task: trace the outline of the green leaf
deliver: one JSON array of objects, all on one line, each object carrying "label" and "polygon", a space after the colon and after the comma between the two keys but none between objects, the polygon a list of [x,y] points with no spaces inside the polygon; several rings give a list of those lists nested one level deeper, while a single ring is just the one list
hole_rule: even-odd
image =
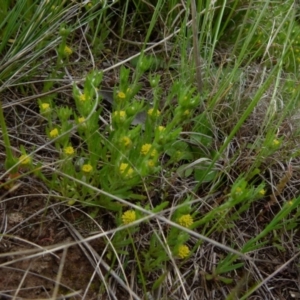
[{"label": "green leaf", "polygon": [[194,171],[194,176],[197,181],[202,182],[209,182],[211,181],[217,176],[218,172],[213,170],[206,174],[206,170],[196,169]]},{"label": "green leaf", "polygon": [[230,265],[227,266],[225,265],[219,268],[221,269],[217,271],[217,274],[220,274],[229,272],[233,270],[235,270],[244,266],[244,263],[239,263]]},{"label": "green leaf", "polygon": [[191,164],[184,164],[180,166],[177,170],[178,175],[183,178],[186,178],[192,175],[193,171],[193,168],[189,168],[187,169],[185,168]]},{"label": "green leaf", "polygon": [[169,202],[167,201],[165,201],[155,207],[152,211],[153,213],[157,213],[161,211],[169,205]]},{"label": "green leaf", "polygon": [[152,290],[155,290],[159,288],[162,284],[162,281],[163,283],[165,279],[168,273],[169,272],[164,272],[154,283],[152,287]]}]

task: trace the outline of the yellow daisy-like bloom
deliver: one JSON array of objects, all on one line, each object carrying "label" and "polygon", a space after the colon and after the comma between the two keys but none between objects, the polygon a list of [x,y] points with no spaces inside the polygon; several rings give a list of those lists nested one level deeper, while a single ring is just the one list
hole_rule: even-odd
[{"label": "yellow daisy-like bloom", "polygon": [[130,138],[126,136],[121,139],[121,143],[126,147],[130,147],[132,144],[132,142]]},{"label": "yellow daisy-like bloom", "polygon": [[126,98],[126,94],[123,92],[120,91],[117,93],[117,97],[120,99],[125,99]]},{"label": "yellow daisy-like bloom", "polygon": [[74,148],[71,146],[66,147],[64,149],[64,153],[68,155],[70,155],[74,154]]},{"label": "yellow daisy-like bloom", "polygon": [[31,163],[31,159],[28,155],[24,154],[19,157],[19,161],[21,165],[27,165]]},{"label": "yellow daisy-like bloom", "polygon": [[184,245],[180,245],[182,246],[179,246],[178,251],[178,256],[182,259],[186,258],[190,253],[190,251],[188,247],[189,246]]},{"label": "yellow daisy-like bloom", "polygon": [[161,132],[165,131],[166,128],[163,126],[158,126],[158,131]]},{"label": "yellow daisy-like bloom", "polygon": [[[152,146],[151,144],[144,144],[143,146],[142,144],[141,153],[143,155],[147,155]],[[150,156],[153,157],[157,155],[157,150],[155,149],[154,148],[151,152]]]},{"label": "yellow daisy-like bloom", "polygon": [[188,228],[193,224],[193,217],[189,214],[185,214],[187,215],[183,215],[178,219],[178,223],[182,226]]},{"label": "yellow daisy-like bloom", "polygon": [[121,163],[119,169],[120,173],[126,177],[129,177],[127,178],[131,177],[134,171],[127,163]]},{"label": "yellow daisy-like bloom", "polygon": [[50,108],[50,104],[48,103],[41,103],[40,108],[42,112],[45,112],[49,110]]},{"label": "yellow daisy-like bloom", "polygon": [[67,46],[65,46],[64,49],[64,53],[66,56],[70,56],[73,52],[71,48]]},{"label": "yellow daisy-like bloom", "polygon": [[85,118],[83,117],[79,117],[78,119],[78,123],[80,123],[80,124],[84,122],[85,120]]},{"label": "yellow daisy-like bloom", "polygon": [[49,132],[50,137],[53,138],[57,137],[59,134],[59,132],[57,128],[55,128]]},{"label": "yellow daisy-like bloom", "polygon": [[122,220],[123,224],[127,225],[135,221],[136,219],[136,212],[132,210],[127,210],[127,211],[123,213],[122,218]]},{"label": "yellow daisy-like bloom", "polygon": [[124,111],[115,111],[113,115],[117,118],[118,118],[123,121],[126,119],[126,112]]},{"label": "yellow daisy-like bloom", "polygon": [[79,97],[79,100],[84,102],[85,100],[86,102],[86,95],[85,94],[81,94]]},{"label": "yellow daisy-like bloom", "polygon": [[82,167],[82,171],[85,173],[89,173],[92,172],[93,168],[90,164],[84,164]]},{"label": "yellow daisy-like bloom", "polygon": [[266,191],[263,189],[262,188],[259,192],[259,194],[263,196],[264,194],[265,196]]},{"label": "yellow daisy-like bloom", "polygon": [[153,117],[157,117],[162,113],[158,110],[154,110],[156,109],[152,108],[150,109],[149,109],[147,113],[148,113],[148,115]]}]

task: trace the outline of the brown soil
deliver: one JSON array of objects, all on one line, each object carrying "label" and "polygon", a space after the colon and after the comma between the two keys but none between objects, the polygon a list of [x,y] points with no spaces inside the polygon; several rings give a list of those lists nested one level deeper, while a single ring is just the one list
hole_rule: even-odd
[{"label": "brown soil", "polygon": [[[43,249],[51,249],[75,241],[67,227],[54,213],[54,208],[62,212],[62,216],[69,222],[74,224],[77,218],[84,218],[79,212],[60,204],[50,203],[47,199],[47,194],[43,193],[44,188],[35,181],[33,187],[28,183],[20,181],[14,185],[16,190],[8,191],[4,189],[0,189],[1,209],[0,221],[1,227],[0,256],[0,299],[9,299],[13,297],[17,299],[48,299],[54,296],[56,286],[57,288],[55,299],[106,299],[106,294],[102,291],[100,296],[101,283],[97,274],[94,274],[94,268],[78,245],[60,248],[67,248],[66,259],[63,259],[63,249],[55,250],[47,255]],[[89,243],[97,253],[101,253],[104,244],[98,238]],[[62,268],[62,274],[59,273]]]}]

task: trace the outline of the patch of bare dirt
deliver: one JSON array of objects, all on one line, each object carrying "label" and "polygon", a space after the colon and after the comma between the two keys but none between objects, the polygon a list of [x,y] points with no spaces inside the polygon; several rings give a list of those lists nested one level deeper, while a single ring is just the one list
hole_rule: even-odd
[{"label": "patch of bare dirt", "polygon": [[[20,181],[16,191],[10,192],[2,188],[0,192],[1,205],[0,218],[1,229],[0,254],[0,299],[9,299],[13,297],[17,299],[48,299],[53,296],[57,287],[57,299],[65,297],[69,299],[83,299],[85,294],[85,299],[107,299],[104,292],[99,296],[101,283],[99,279],[94,273],[94,268],[88,260],[78,245],[66,247],[62,246],[74,241],[66,226],[53,212],[52,207],[56,205],[59,210],[63,207],[64,211],[63,215],[66,220],[74,223],[77,217],[82,218],[78,212],[72,212],[67,208],[49,201],[45,190],[35,182],[33,186]],[[104,244],[95,239],[91,244],[99,254]],[[63,248],[67,249],[66,256],[63,260]],[[57,246],[61,250],[53,250]],[[47,253],[45,249],[53,249]]]}]

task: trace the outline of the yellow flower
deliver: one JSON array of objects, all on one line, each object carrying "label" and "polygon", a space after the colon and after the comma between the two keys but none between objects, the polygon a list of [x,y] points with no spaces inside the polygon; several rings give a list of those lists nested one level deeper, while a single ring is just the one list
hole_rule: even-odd
[{"label": "yellow flower", "polygon": [[80,124],[84,122],[85,120],[85,118],[83,117],[79,117],[78,119],[78,123],[80,123]]},{"label": "yellow flower", "polygon": [[48,103],[41,103],[40,108],[42,112],[46,112],[46,111],[50,110],[50,104]]},{"label": "yellow flower", "polygon": [[73,52],[71,48],[67,46],[65,46],[64,49],[64,53],[66,56],[70,56]]},{"label": "yellow flower", "polygon": [[59,132],[57,128],[53,128],[55,129],[51,130],[49,134],[51,138],[54,138],[58,136],[59,134]]},{"label": "yellow flower", "polygon": [[74,148],[71,146],[66,147],[64,149],[64,153],[68,155],[70,155],[74,154]]},{"label": "yellow flower", "polygon": [[182,226],[187,228],[191,226],[193,223],[193,217],[189,214],[185,214],[187,215],[183,215],[178,219],[178,223]]},{"label": "yellow flower", "polygon": [[132,143],[131,139],[128,137],[126,136],[121,139],[121,143],[126,147],[130,147]]},{"label": "yellow flower", "polygon": [[153,168],[155,166],[155,162],[153,160],[149,160],[148,162],[148,166],[149,168]]},{"label": "yellow flower", "polygon": [[280,143],[280,141],[276,139],[274,139],[273,142],[273,146],[278,146]]},{"label": "yellow flower", "polygon": [[262,188],[259,192],[259,194],[263,196],[264,194],[265,196],[266,191],[263,189]]},{"label": "yellow flower", "polygon": [[165,131],[165,127],[163,126],[158,126],[158,131],[161,132]]},{"label": "yellow flower", "polygon": [[185,110],[183,113],[184,116],[188,116],[190,113],[190,111],[189,110]]},{"label": "yellow flower", "polygon": [[150,144],[144,144],[141,149],[141,154],[146,155],[149,151],[152,145]]},{"label": "yellow flower", "polygon": [[[151,144],[144,144],[143,146],[142,144],[141,153],[143,155],[147,155],[152,146]],[[154,148],[151,152],[150,156],[153,157],[157,155],[157,150],[155,149]]]},{"label": "yellow flower", "polygon": [[79,100],[84,102],[85,100],[86,102],[86,95],[85,94],[81,94],[79,97]]},{"label": "yellow flower", "polygon": [[126,118],[126,112],[124,111],[115,111],[113,115],[117,118],[121,120],[122,121],[124,121]]},{"label": "yellow flower", "polygon": [[186,258],[190,253],[190,251],[188,247],[189,246],[184,245],[180,245],[182,246],[179,246],[178,251],[178,256],[182,259]]},{"label": "yellow flower", "polygon": [[127,211],[123,213],[122,218],[123,224],[127,225],[135,221],[136,219],[136,212],[132,210],[127,210]]},{"label": "yellow flower", "polygon": [[134,171],[127,163],[121,163],[120,167],[119,168],[120,173],[123,175],[125,176],[123,177],[129,177],[127,178],[131,177]]},{"label": "yellow flower", "polygon": [[157,117],[162,113],[158,110],[154,110],[156,109],[152,108],[150,109],[149,109],[147,113],[148,113],[148,115],[153,117]]},{"label": "yellow flower", "polygon": [[19,157],[19,161],[21,165],[27,165],[31,163],[31,159],[30,156],[24,154]]},{"label": "yellow flower", "polygon": [[238,186],[235,190],[234,194],[237,196],[241,195],[243,193],[243,189],[239,187]]},{"label": "yellow flower", "polygon": [[82,167],[82,171],[85,173],[89,173],[92,172],[93,168],[90,164],[84,164]]},{"label": "yellow flower", "polygon": [[126,94],[123,92],[120,91],[117,93],[117,97],[120,99],[125,99],[126,98]]}]

